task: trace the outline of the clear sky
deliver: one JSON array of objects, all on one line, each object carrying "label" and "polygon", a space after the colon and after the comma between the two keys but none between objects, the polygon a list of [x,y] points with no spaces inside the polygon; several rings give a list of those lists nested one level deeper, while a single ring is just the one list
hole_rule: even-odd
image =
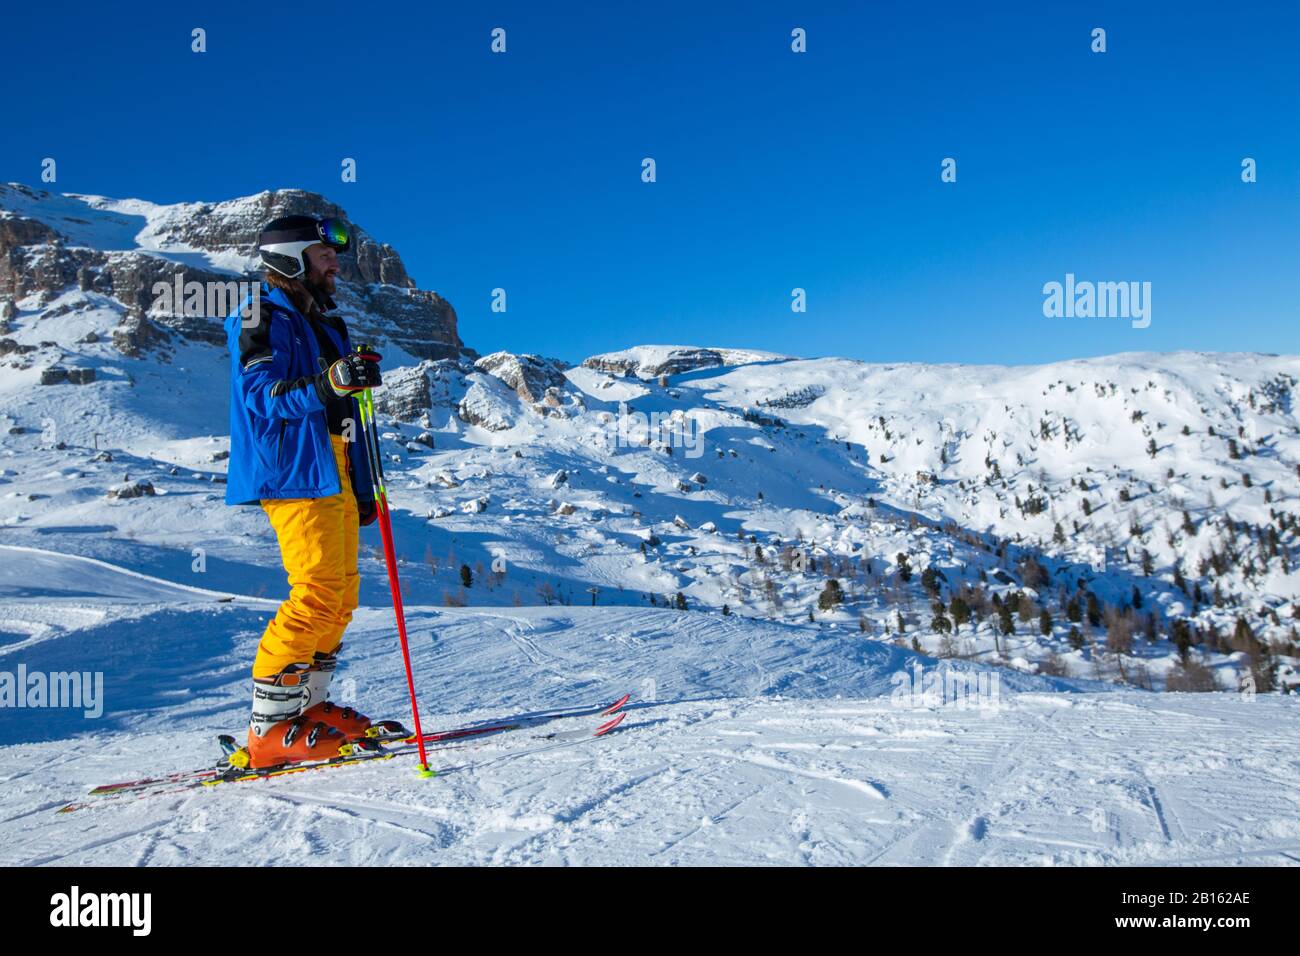
[{"label": "clear sky", "polygon": [[[435,3],[9,4],[2,25],[8,93],[0,133],[0,180],[39,185],[42,158],[58,159],[58,190],[169,202],[224,199],[272,188],[299,187],[325,193],[374,236],[395,246],[421,287],[439,290],[459,311],[463,340],[480,351],[531,351],[572,360],[641,342],[716,345],[886,361],[1030,362],[1122,351],[1192,349],[1300,352],[1296,283],[1300,216],[1300,3],[1276,2],[682,3]],[[1044,318],[1042,286],[1069,273],[1082,280],[1151,282],[1151,326],[1135,330],[1127,319]],[[208,53],[191,53],[191,28],[206,29]],[[342,158],[356,158],[358,182],[340,182]],[[506,29],[507,53],[490,52],[492,28]],[[1241,182],[1242,158],[1257,160],[1258,182]],[[1093,27],[1106,29],[1107,53],[1091,52]],[[807,30],[807,53],[791,52],[793,28]],[[657,161],[657,183],[641,182],[643,158]],[[806,289],[807,312],[790,311],[793,288]],[[957,182],[940,181],[945,157],[957,160]],[[508,312],[490,310],[496,287],[506,289]]]}]

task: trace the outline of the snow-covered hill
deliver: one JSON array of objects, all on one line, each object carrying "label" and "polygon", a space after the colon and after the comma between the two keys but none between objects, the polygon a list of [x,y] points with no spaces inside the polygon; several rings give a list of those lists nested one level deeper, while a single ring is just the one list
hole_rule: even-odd
[{"label": "snow-covered hill", "polygon": [[[641,346],[576,362],[465,349],[449,302],[415,289],[394,250],[366,237],[347,269],[344,314],[386,353],[380,424],[421,695],[433,725],[575,703],[630,689],[642,700],[617,743],[528,756],[489,747],[447,778],[451,795],[428,802],[388,768],[354,768],[321,784],[268,784],[249,803],[285,823],[266,859],[363,827],[337,860],[724,861],[1122,862],[1261,858],[1296,850],[1290,720],[1297,657],[1300,428],[1294,404],[1300,357],[1247,354],[1131,354],[1029,367],[889,365],[700,346]],[[45,810],[102,779],[193,764],[217,730],[238,730],[246,705],[246,669],[263,622],[285,590],[276,544],[261,510],[223,505],[229,363],[213,316],[159,312],[141,290],[155,276],[245,277],[248,234],[268,211],[338,208],[303,192],[163,207],[131,200],[60,196],[0,186],[0,424],[0,667],[104,672],[106,712],[0,710],[6,861],[210,861],[245,841],[227,811],[245,794],[188,796],[121,813],[107,838],[97,822],[48,822]],[[348,636],[348,676],[369,711],[404,712],[377,530],[363,531],[363,606]],[[897,677],[941,660],[956,672],[998,676],[1002,695],[995,714],[893,704]],[[1225,691],[1166,699],[1146,689]]]},{"label": "snow-covered hill", "polygon": [[[520,363],[428,361],[389,371],[390,398],[407,419],[382,421],[407,584],[415,600],[452,605],[591,604],[642,605],[684,601],[688,607],[842,629],[939,653],[1158,687],[1178,658],[1173,640],[1185,620],[1191,680],[1207,665],[1223,688],[1237,688],[1250,671],[1261,690],[1294,653],[1297,433],[1290,392],[1300,361],[1282,356],[1129,355],[1017,369],[878,366],[840,359],[772,360],[679,373],[665,385],[579,366],[543,374],[531,394]],[[9,335],[19,344],[55,340],[64,364],[95,369],[95,382],[40,386],[41,369],[29,352],[0,384],[0,517],[6,539],[149,567],[200,549],[193,580],[252,593],[278,594],[276,548],[260,511],[222,505],[227,358],[220,348],[177,338],[165,363],[121,355],[103,341],[79,343],[105,314],[94,308],[58,314],[61,299],[42,310],[21,299]],[[951,622],[955,597],[973,609],[972,618],[945,634],[932,606],[941,600]],[[110,499],[114,487],[147,480],[154,495]],[[381,603],[383,580],[373,556],[366,599]],[[1013,634],[1005,634],[993,596],[1011,606]],[[839,602],[817,606],[832,577],[840,583]],[[461,587],[462,564],[475,582]]]},{"label": "snow-covered hill", "polygon": [[[396,253],[360,232],[357,254],[346,262],[348,319],[384,343],[388,385],[379,393],[409,587],[422,601],[472,605],[592,602],[629,605],[678,603],[746,616],[838,627],[935,653],[1159,687],[1185,648],[1177,685],[1270,688],[1293,677],[1300,580],[1294,567],[1300,443],[1294,400],[1300,358],[1267,355],[1133,354],[1031,367],[887,365],[686,346],[641,346],[571,364],[541,357],[436,350],[458,334],[433,312],[413,325],[407,312],[365,311],[412,285]],[[209,333],[219,317],[142,315],[124,347],[121,291],[81,272],[68,285],[39,264],[86,250],[241,272],[253,265],[246,246],[262,215],[299,207],[343,214],[323,197],[293,192],[178,206],[50,194],[10,185],[0,196],[10,295],[0,347],[10,367],[0,387],[7,493],[0,510],[8,539],[148,563],[165,560],[161,549],[202,550],[201,572],[226,587],[275,588],[273,543],[258,511],[221,506],[228,358]],[[149,480],[155,496],[109,500],[106,493],[128,480]],[[461,564],[478,583],[461,587]]]}]

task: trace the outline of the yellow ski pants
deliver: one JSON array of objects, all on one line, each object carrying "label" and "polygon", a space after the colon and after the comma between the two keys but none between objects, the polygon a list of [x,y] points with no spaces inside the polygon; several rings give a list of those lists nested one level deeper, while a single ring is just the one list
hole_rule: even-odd
[{"label": "yellow ski pants", "polygon": [[358,553],[358,509],[347,471],[348,445],[340,435],[330,435],[341,483],[341,493],[324,498],[264,499],[260,502],[274,528],[291,590],[263,634],[253,666],[253,678],[274,677],[291,664],[310,664],[317,652],[329,654],[336,650],[357,606],[359,594]]}]

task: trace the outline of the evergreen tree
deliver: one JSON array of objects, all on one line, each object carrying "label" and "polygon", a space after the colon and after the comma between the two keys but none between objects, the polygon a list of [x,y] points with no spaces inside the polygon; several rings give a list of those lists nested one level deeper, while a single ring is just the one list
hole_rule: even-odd
[{"label": "evergreen tree", "polygon": [[1233,641],[1236,646],[1241,650],[1251,650],[1257,642],[1253,632],[1248,623],[1244,617],[1238,616],[1234,630]]},{"label": "evergreen tree", "polygon": [[1089,591],[1086,597],[1086,614],[1088,625],[1095,628],[1101,626],[1102,620],[1102,615],[1098,600],[1095,594]]},{"label": "evergreen tree", "polygon": [[1182,660],[1187,661],[1190,647],[1192,643],[1191,629],[1188,621],[1183,618],[1176,618],[1170,622],[1170,638],[1176,647]]},{"label": "evergreen tree", "polygon": [[954,596],[951,600],[949,606],[949,612],[952,618],[955,629],[959,629],[963,625],[969,621],[972,615],[971,609],[967,602],[958,596]]},{"label": "evergreen tree", "polygon": [[839,581],[834,578],[830,578],[819,596],[817,604],[820,609],[829,610],[842,603],[844,599],[844,593]]},{"label": "evergreen tree", "polygon": [[937,571],[933,565],[928,565],[922,573],[921,578],[921,582],[924,589],[929,593],[933,595],[937,595],[939,591],[939,579]]}]

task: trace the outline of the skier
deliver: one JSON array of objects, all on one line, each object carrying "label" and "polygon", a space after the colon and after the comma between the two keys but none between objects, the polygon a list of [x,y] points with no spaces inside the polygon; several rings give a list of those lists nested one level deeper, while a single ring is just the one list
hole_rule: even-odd
[{"label": "skier", "polygon": [[359,527],[373,523],[377,514],[367,456],[349,449],[360,420],[354,393],[380,385],[380,355],[367,346],[353,352],[344,320],[331,314],[340,254],[350,249],[350,234],[342,220],[289,215],[266,224],[257,241],[266,275],[258,296],[247,301],[225,321],[231,358],[231,439],[226,504],[262,506],[274,529],[291,590],[262,635],[252,670],[253,696],[248,738],[249,765],[255,769],[337,756],[341,745],[365,734],[372,721],[353,709],[330,703],[329,690],[345,630],[358,603],[359,582],[357,558]]}]

